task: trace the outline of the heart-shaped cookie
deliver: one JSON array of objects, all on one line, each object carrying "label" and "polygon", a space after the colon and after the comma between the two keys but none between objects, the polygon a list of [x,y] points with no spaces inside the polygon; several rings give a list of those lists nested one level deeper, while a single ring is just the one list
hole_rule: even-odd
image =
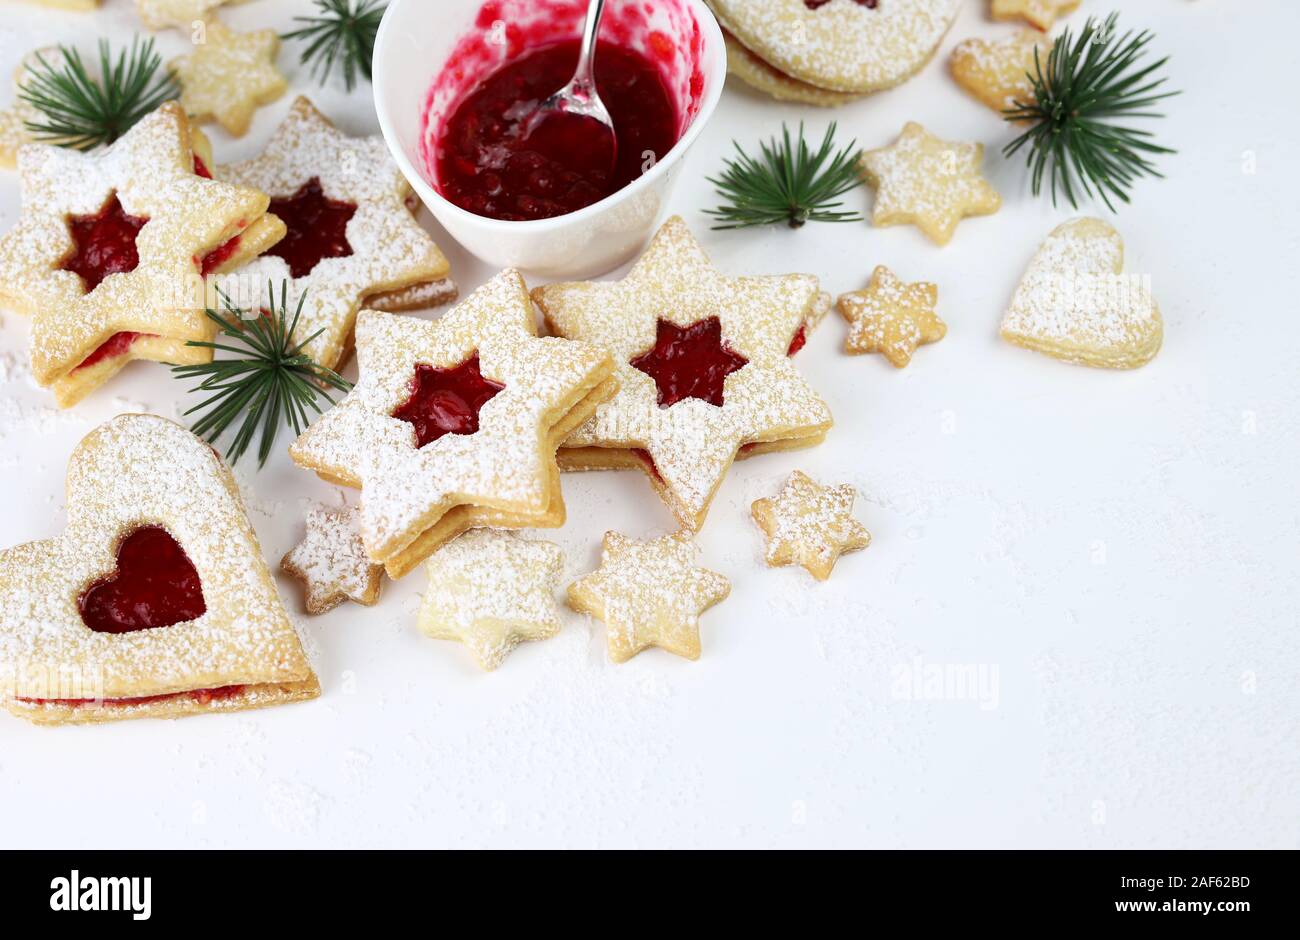
[{"label": "heart-shaped cookie", "polygon": [[1000,334],[1008,342],[1067,361],[1098,368],[1128,369],[1147,364],[1159,351],[1164,336],[1160,312],[1149,288],[1149,278],[1123,274],[1123,242],[1115,228],[1096,218],[1081,218],[1061,224],[1049,235],[1032,260],[1003,319]]},{"label": "heart-shaped cookie", "polygon": [[17,715],[42,723],[94,722],[139,717],[167,717],[258,707],[319,696],[319,685],[284,610],[229,470],[210,446],[172,422],[153,415],[124,415],[104,424],[85,437],[71,456],[67,479],[68,526],[62,536],[0,551],[0,704]]}]

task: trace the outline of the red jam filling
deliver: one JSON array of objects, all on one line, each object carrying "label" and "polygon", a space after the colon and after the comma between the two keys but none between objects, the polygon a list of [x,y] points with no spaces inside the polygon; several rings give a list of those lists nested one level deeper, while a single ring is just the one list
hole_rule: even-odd
[{"label": "red jam filling", "polygon": [[293,196],[272,200],[268,211],[279,217],[288,228],[284,238],[266,252],[286,260],[293,278],[307,276],[323,258],[350,257],[353,252],[346,235],[346,229],[357,208],[356,204],[330,199],[325,195],[318,176],[305,182]]},{"label": "red jam filling", "polygon": [[240,244],[241,236],[236,235],[206,255],[198,262],[201,275],[206,278],[234,255]]},{"label": "red jam filling", "polygon": [[655,461],[650,453],[646,450],[637,448],[631,452],[645,465],[647,470],[654,479],[660,482],[664,482],[662,476],[659,472]]},{"label": "red jam filling", "polygon": [[74,272],[80,276],[87,292],[92,292],[108,275],[133,272],[140,262],[135,238],[149,219],[127,215],[114,192],[99,212],[86,216],[70,216],[67,222],[75,247],[73,253],[61,264],[60,269]]},{"label": "red jam filling", "polygon": [[120,542],[117,551],[117,569],[114,575],[90,586],[80,597],[78,606],[83,621],[94,632],[118,634],[168,626],[196,619],[206,611],[200,578],[193,564],[175,539],[163,527],[152,525],[138,528]]},{"label": "red jam filling", "polygon": [[724,386],[726,377],[744,367],[749,361],[728,347],[722,340],[720,319],[714,315],[683,328],[659,318],[655,345],[651,350],[630,361],[630,365],[654,379],[658,389],[658,404],[662,409],[688,398],[697,398],[716,406],[724,405]]},{"label": "red jam filling", "polygon": [[418,449],[450,433],[468,435],[478,431],[480,408],[504,389],[504,385],[481,376],[479,355],[476,351],[468,360],[453,368],[436,368],[423,363],[417,364],[410,397],[392,413],[393,417],[411,424],[415,430]]},{"label": "red jam filling", "polygon": [[236,697],[244,691],[246,685],[231,685],[220,687],[185,691],[181,692],[132,698],[78,699],[47,699],[18,697],[17,701],[32,704],[42,704],[77,707],[93,704],[112,706],[126,706],[148,704],[182,698],[189,698],[203,705]]},{"label": "red jam filling", "polygon": [[74,371],[90,367],[107,360],[125,355],[136,340],[154,334],[124,331],[113,335],[80,363],[76,367]]},{"label": "red jam filling", "polygon": [[[816,10],[832,1],[830,0],[804,0],[805,6],[812,10]],[[855,0],[859,5],[864,6],[870,9],[876,9],[878,5],[878,0]]]},{"label": "red jam filling", "polygon": [[193,169],[195,174],[203,178],[211,180],[213,176],[210,170],[206,165],[198,153],[193,153]]},{"label": "red jam filling", "polygon": [[527,122],[536,105],[568,83],[576,66],[579,44],[575,39],[535,48],[489,75],[460,102],[443,126],[436,151],[436,174],[441,194],[454,204],[479,215],[506,220],[533,220],[561,215],[583,208],[627,186],[667,153],[677,141],[677,112],[656,64],[635,51],[601,42],[596,60],[596,87],[614,122],[617,157],[610,167],[608,130],[590,119],[571,116],[548,117],[531,135],[524,135]]},{"label": "red jam filling", "polygon": [[798,353],[806,345],[807,339],[807,323],[802,323],[793,337],[787,351],[787,356],[791,357]]}]

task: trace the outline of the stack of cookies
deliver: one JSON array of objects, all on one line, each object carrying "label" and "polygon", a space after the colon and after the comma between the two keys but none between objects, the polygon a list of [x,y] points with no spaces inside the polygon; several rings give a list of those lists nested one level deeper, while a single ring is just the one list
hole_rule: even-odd
[{"label": "stack of cookies", "polygon": [[931,57],[959,11],[960,0],[708,0],[726,34],[729,71],[748,84],[780,100],[834,107],[867,94],[896,86],[914,75]]}]

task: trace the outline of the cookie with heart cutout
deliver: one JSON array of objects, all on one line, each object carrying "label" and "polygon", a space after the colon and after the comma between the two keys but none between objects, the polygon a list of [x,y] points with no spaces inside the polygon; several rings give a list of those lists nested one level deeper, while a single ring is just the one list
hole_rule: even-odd
[{"label": "cookie with heart cutout", "polygon": [[505,270],[436,321],[362,310],[356,328],[359,379],[350,393],[306,430],[289,449],[293,461],[330,481],[361,489],[361,533],[367,555],[398,579],[455,536],[473,527],[523,528],[560,526],[565,517],[555,447],[615,391],[614,365],[607,353],[589,344],[539,336],[525,282],[517,271]]},{"label": "cookie with heart cutout", "polygon": [[179,426],[158,416],[133,414],[118,417],[92,431],[71,454],[67,479],[67,526],[62,535],[0,551],[0,706],[30,721],[49,724],[99,722],[145,717],[174,717],[261,707],[318,697],[320,686],[280,600],[231,474],[212,447]]},{"label": "cookie with heart cutout", "polygon": [[911,77],[929,61],[960,9],[960,0],[709,0],[720,24],[757,58],[794,80],[832,92],[862,94],[894,87]]},{"label": "cookie with heart cutout", "polygon": [[338,370],[351,353],[356,316],[366,298],[380,296],[381,302],[396,307],[412,300],[393,293],[444,280],[449,272],[448,261],[406,205],[412,189],[379,136],[355,138],[342,133],[304,97],[299,97],[261,155],[245,162],[216,167],[216,178],[267,192],[271,198],[270,211],[287,225],[287,236],[253,263],[230,275],[217,279],[217,285],[242,306],[254,306],[266,283],[287,281],[291,308],[305,295],[298,327],[304,337],[321,332],[304,350],[321,366]]},{"label": "cookie with heart cutout", "polygon": [[1157,354],[1163,342],[1163,324],[1158,306],[1150,291],[1149,278],[1124,274],[1123,242],[1118,232],[1105,221],[1093,218],[1080,218],[1059,225],[1039,248],[1020,283],[1001,324],[1001,337],[1010,343],[1066,361],[1096,368],[1129,369],[1143,366]]},{"label": "cookie with heart cutout", "polygon": [[180,105],[170,101],[140,121],[112,146],[89,154],[50,145],[26,145],[19,154],[19,172],[23,189],[23,208],[15,227],[0,238],[0,302],[32,317],[31,369],[36,383],[53,389],[59,405],[68,407],[102,384],[133,358],[185,364],[209,361],[212,351],[185,346],[188,340],[209,341],[214,328],[204,313],[209,294],[203,276],[212,255],[230,251],[229,264],[246,249],[229,250],[229,243],[252,228],[259,244],[274,223],[261,223],[270,199],[257,190],[208,179],[197,173],[191,128]]}]

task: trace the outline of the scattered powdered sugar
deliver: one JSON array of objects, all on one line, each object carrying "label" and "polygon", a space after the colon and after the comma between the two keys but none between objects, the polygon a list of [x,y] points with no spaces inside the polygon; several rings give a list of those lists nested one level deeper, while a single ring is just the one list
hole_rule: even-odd
[{"label": "scattered powdered sugar", "polygon": [[215,168],[216,177],[259,189],[274,198],[290,198],[315,177],[327,198],[357,206],[345,229],[351,255],[322,258],[307,275],[294,279],[284,258],[266,254],[233,273],[217,278],[217,285],[243,307],[259,306],[268,281],[278,288],[282,281],[289,281],[289,310],[294,310],[300,298],[306,295],[297,329],[302,337],[324,331],[306,350],[317,362],[331,369],[339,365],[349,347],[356,315],[366,297],[439,281],[448,274],[449,265],[435,243],[418,224],[405,203],[412,190],[380,137],[352,138],[339,131],[304,97],[299,97],[261,155],[246,162]]}]

